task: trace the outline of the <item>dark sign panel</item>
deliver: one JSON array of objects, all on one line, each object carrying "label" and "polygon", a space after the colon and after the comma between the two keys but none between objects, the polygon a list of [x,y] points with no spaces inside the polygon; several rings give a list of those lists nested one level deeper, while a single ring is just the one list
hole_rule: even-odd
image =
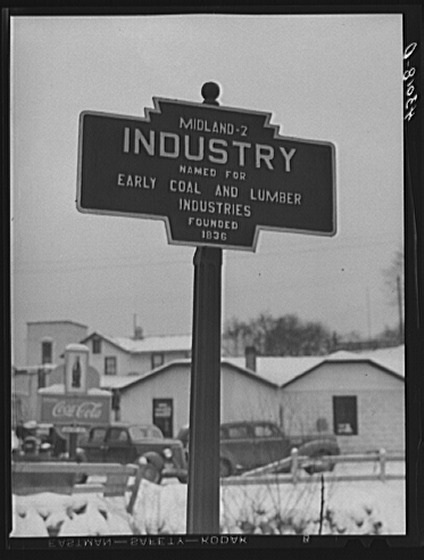
[{"label": "dark sign panel", "polygon": [[255,249],[260,228],[332,236],[336,231],[335,174],[335,146],[328,142],[303,140],[278,135],[276,126],[268,124],[272,114],[155,98],[154,109],[147,110],[145,119],[85,111],[80,115],[80,130],[77,207],[82,212],[165,219],[169,243],[218,246],[226,248]]}]

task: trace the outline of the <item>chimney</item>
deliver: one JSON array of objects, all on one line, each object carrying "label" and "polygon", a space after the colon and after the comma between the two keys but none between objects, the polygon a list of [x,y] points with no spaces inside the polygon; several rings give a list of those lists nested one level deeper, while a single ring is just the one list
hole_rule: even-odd
[{"label": "chimney", "polygon": [[137,325],[134,329],[134,337],[132,337],[136,340],[140,340],[143,339],[143,331],[142,327],[138,326]]},{"label": "chimney", "polygon": [[245,351],[245,363],[246,369],[248,369],[256,372],[256,348],[253,346],[246,346]]},{"label": "chimney", "polygon": [[135,340],[139,340],[143,339],[143,331],[142,327],[138,326],[137,323],[137,316],[138,315],[134,314],[134,330],[133,339]]}]

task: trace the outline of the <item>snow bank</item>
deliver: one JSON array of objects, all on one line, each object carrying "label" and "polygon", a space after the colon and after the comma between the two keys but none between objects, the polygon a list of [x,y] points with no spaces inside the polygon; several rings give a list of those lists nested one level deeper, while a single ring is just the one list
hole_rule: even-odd
[{"label": "snow bank", "polygon": [[[221,533],[264,534],[319,534],[356,535],[379,534],[403,535],[406,531],[405,522],[405,480],[338,482],[326,482],[324,486],[324,504],[321,515],[322,485],[318,475],[314,482],[293,484],[226,485],[221,487],[220,504],[220,521]],[[13,497],[13,536],[19,537],[108,535],[125,534],[184,534],[186,530],[186,512],[187,484],[170,483],[159,486],[142,480],[132,516],[126,513],[124,498],[105,498],[96,494],[66,496],[48,493]]]},{"label": "snow bank", "polygon": [[13,514],[13,526],[12,537],[84,536],[88,536],[124,534],[133,534],[131,520],[125,510],[124,503],[121,498],[104,498],[96,494],[90,494],[69,496],[51,493],[42,493],[29,496],[13,496],[12,506]]}]

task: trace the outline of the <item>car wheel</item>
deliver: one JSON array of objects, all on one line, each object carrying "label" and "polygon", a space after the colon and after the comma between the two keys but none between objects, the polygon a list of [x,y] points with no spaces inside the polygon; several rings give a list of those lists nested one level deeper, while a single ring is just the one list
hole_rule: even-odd
[{"label": "car wheel", "polygon": [[220,477],[226,477],[231,476],[231,475],[233,471],[232,464],[227,459],[221,458],[220,461]]},{"label": "car wheel", "polygon": [[142,474],[143,473],[142,477],[150,482],[157,484],[160,484],[162,476],[160,471],[157,466],[152,463],[148,462],[143,466]]}]

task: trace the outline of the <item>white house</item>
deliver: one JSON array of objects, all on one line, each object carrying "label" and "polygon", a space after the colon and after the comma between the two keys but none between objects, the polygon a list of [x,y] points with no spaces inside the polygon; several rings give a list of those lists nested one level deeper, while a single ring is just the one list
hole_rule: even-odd
[{"label": "white house", "polygon": [[191,354],[192,339],[190,335],[146,336],[141,338],[119,337],[113,337],[105,336],[97,332],[93,332],[85,338],[79,341],[89,348],[89,361],[102,375],[111,376],[124,376],[145,374],[165,364],[175,360],[190,358]]},{"label": "white house", "polygon": [[[143,376],[131,377],[120,377],[102,376],[101,387],[119,394],[119,413],[115,417],[125,421],[145,423],[154,423],[160,427],[166,436],[176,436],[180,428],[189,424],[191,364],[190,360],[179,360],[166,364]],[[279,423],[280,413],[277,385],[244,368],[232,364],[224,359],[221,363],[221,422],[237,420],[250,420],[261,418]]]}]

